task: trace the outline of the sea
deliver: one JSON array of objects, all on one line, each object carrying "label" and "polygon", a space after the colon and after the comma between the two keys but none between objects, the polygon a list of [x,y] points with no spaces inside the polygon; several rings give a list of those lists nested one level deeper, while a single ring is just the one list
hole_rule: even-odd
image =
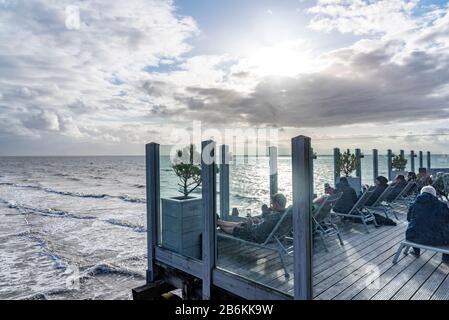
[{"label": "sea", "polygon": [[[0,157],[0,299],[131,299],[131,289],[145,283],[146,255],[145,160],[143,156],[108,156],[104,157]],[[269,202],[269,162],[267,157],[248,157],[230,165],[230,208],[236,208],[242,216],[259,214],[261,205]],[[324,183],[333,181],[333,157],[323,155],[314,160],[314,192],[321,195]],[[161,197],[179,196],[177,182],[168,156],[160,156]],[[291,202],[291,157],[281,155],[278,160],[279,190]],[[372,159],[369,155],[362,158],[362,184],[373,184]],[[449,157],[445,155],[432,155],[432,167],[449,167]],[[379,156],[379,174],[386,175],[387,156]],[[201,189],[197,188],[192,195],[201,196]]]}]

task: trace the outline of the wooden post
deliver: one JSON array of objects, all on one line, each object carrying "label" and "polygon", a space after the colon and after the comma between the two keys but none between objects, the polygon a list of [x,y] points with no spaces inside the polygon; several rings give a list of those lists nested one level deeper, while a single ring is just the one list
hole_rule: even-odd
[{"label": "wooden post", "polygon": [[334,148],[334,186],[336,186],[339,181],[340,177],[341,174],[340,169],[338,162],[338,160],[340,156],[340,149],[338,148]]},{"label": "wooden post", "polygon": [[361,160],[363,157],[363,156],[360,149],[355,149],[356,163],[356,176],[360,178],[362,177],[361,168]]},{"label": "wooden post", "polygon": [[224,220],[228,220],[230,210],[229,195],[229,147],[226,145],[221,145],[221,152],[220,175],[220,217]]},{"label": "wooden post", "polygon": [[378,178],[379,173],[378,168],[378,151],[377,149],[373,149],[373,180],[375,183],[377,176]]},{"label": "wooden post", "polygon": [[308,300],[312,299],[313,294],[312,290],[312,280],[313,276],[312,271],[312,219],[311,219],[313,191],[313,174],[312,170],[313,156],[311,145],[311,138],[303,136],[299,136],[292,139],[292,176],[293,198],[293,234],[294,256],[294,299]]},{"label": "wooden post", "polygon": [[388,149],[387,154],[387,162],[388,180],[391,181],[393,179],[392,174],[392,157],[394,157],[394,154],[393,154],[391,149]]},{"label": "wooden post", "polygon": [[146,179],[147,223],[147,269],[146,280],[147,284],[153,283],[157,279],[157,275],[155,261],[155,248],[157,245],[157,238],[158,240],[157,231],[158,231],[157,222],[159,217],[160,201],[160,189],[159,185],[160,181],[160,171],[159,144],[153,143],[146,144]]},{"label": "wooden post", "polygon": [[202,290],[202,296],[204,300],[211,300],[212,284],[212,271],[215,267],[216,261],[216,236],[215,232],[216,226],[216,177],[215,142],[210,140],[202,142],[201,162],[202,194],[202,211],[204,222],[202,238],[202,261],[203,267]]},{"label": "wooden post", "polygon": [[431,166],[431,154],[428,150],[427,155],[427,170],[428,174],[430,174]]},{"label": "wooden post", "polygon": [[410,159],[411,171],[414,172],[415,172],[415,159],[416,155],[413,149],[412,151],[411,149],[410,154]]},{"label": "wooden post", "polygon": [[419,168],[423,168],[424,167],[423,164],[423,152],[421,151],[419,151]]},{"label": "wooden post", "polygon": [[272,146],[270,147],[269,148],[269,158],[270,178],[270,197],[278,192],[278,167],[277,163],[278,159],[278,152],[277,147]]}]

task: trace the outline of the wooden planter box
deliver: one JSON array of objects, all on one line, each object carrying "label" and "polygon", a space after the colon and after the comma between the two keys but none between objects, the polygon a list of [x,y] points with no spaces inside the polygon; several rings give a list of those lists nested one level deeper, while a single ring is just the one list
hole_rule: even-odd
[{"label": "wooden planter box", "polygon": [[162,198],[161,218],[162,222],[162,247],[192,258],[201,259],[201,234],[203,229],[202,208],[202,199],[192,197],[187,199],[181,198]]}]

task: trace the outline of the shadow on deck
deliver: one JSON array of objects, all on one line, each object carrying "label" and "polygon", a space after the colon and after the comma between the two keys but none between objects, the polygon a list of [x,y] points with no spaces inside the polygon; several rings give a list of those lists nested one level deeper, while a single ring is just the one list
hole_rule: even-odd
[{"label": "shadow on deck", "polygon": [[[401,255],[397,264],[393,265],[392,260],[400,243],[404,238],[407,225],[406,218],[406,208],[397,204],[396,208],[399,218],[396,226],[383,226],[379,228],[370,225],[370,233],[366,233],[361,224],[346,222],[338,224],[345,244],[341,246],[336,238],[327,238],[328,253],[316,238],[313,259],[313,291],[314,299],[340,299],[387,300],[392,299],[409,300],[449,300],[449,265],[441,262],[441,254],[423,251],[418,259],[411,255]],[[286,278],[278,255],[269,250],[246,246],[231,240],[219,240],[217,267],[232,272],[279,291],[293,295],[293,278]],[[287,257],[288,270],[293,274],[293,257]]]}]

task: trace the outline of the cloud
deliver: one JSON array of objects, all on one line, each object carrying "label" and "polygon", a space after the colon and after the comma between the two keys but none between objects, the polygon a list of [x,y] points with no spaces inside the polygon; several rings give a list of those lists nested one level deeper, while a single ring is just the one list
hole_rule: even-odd
[{"label": "cloud", "polygon": [[417,22],[413,15],[419,0],[384,0],[380,1],[358,0],[318,0],[316,5],[308,9],[308,13],[313,14],[313,17],[309,25],[311,29],[329,32],[335,30],[344,33],[352,33],[360,35],[366,34],[387,33],[395,33],[414,28],[417,26]]},{"label": "cloud", "polygon": [[[148,66],[157,66],[168,61],[176,62],[191,49],[189,39],[199,32],[196,22],[192,18],[178,15],[172,0],[142,0],[118,1],[96,0],[92,1],[54,0],[0,0],[0,79],[2,111],[0,118],[9,120],[12,129],[2,130],[3,136],[26,135],[39,137],[50,132],[54,135],[71,135],[75,139],[89,134],[93,128],[103,128],[104,132],[95,134],[109,141],[119,141],[108,136],[109,132],[136,119],[138,114],[145,115],[151,110],[152,100],[147,100],[148,94],[156,96],[156,92],[144,92],[140,86],[149,76],[143,69]],[[132,110],[127,116],[126,110]]]},{"label": "cloud", "polygon": [[[380,131],[385,123],[413,122],[418,127],[427,120],[449,119],[449,14],[447,8],[433,7],[425,8],[417,1],[320,0],[307,11],[312,17],[309,27],[312,37],[322,32],[351,33],[350,45],[347,34],[330,49],[316,49],[313,43],[300,39],[274,45],[265,51],[254,49],[253,55],[235,56],[228,53],[212,54],[191,53],[190,40],[201,32],[192,17],[179,16],[172,0],[89,1],[49,0],[0,0],[0,142],[13,146],[15,140],[32,139],[47,143],[64,141],[64,147],[96,144],[123,147],[134,143],[137,147],[150,140],[168,143],[175,128],[188,128],[194,120],[202,120],[212,126],[264,126],[285,127],[290,135],[297,127],[309,132],[348,130],[349,125],[374,125]],[[324,132],[331,136],[335,132]]]},{"label": "cloud", "polygon": [[[410,49],[406,40],[380,40],[362,40],[350,47],[337,50],[325,54],[320,57],[328,66],[318,72],[303,74],[293,77],[266,77],[261,80],[250,94],[233,89],[191,87],[187,89],[187,97],[181,98],[188,108],[185,112],[188,117],[197,118],[214,123],[248,123],[254,125],[265,125],[299,127],[313,127],[343,125],[363,123],[376,123],[418,121],[433,119],[448,118],[449,114],[449,55],[440,49],[430,50]],[[441,43],[436,36],[430,39]]]}]

